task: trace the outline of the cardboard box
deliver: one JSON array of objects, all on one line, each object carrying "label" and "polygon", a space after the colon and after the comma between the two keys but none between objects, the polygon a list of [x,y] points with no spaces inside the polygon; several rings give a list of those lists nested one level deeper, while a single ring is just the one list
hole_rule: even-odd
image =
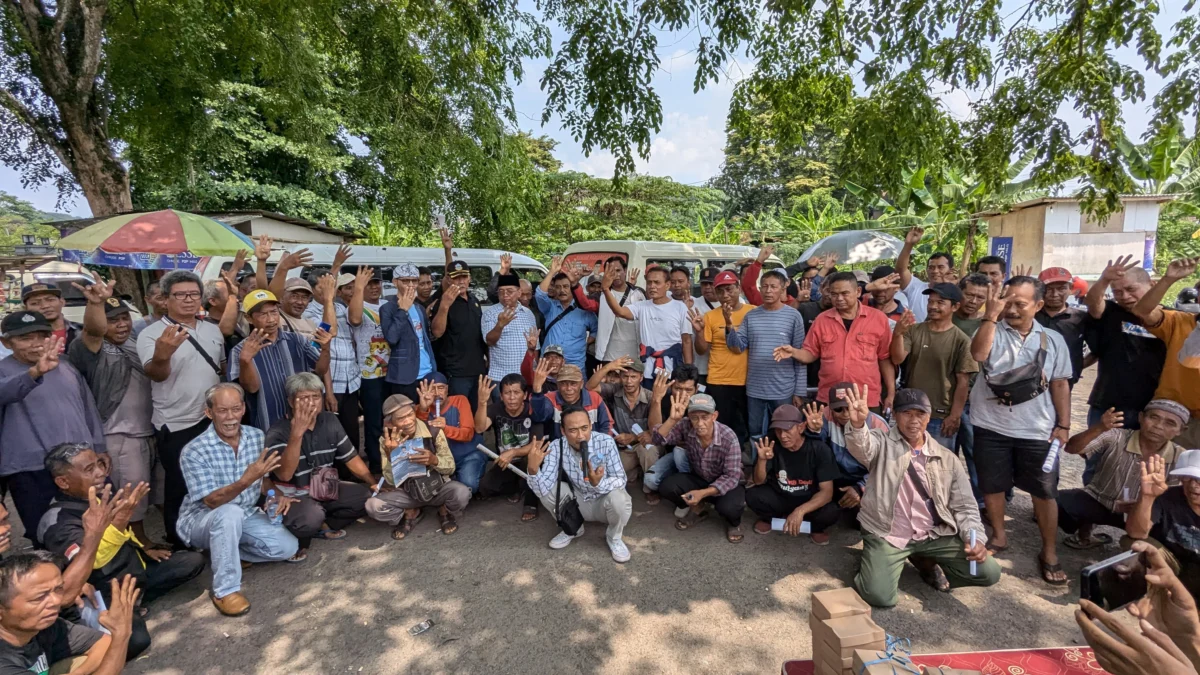
[{"label": "cardboard box", "polygon": [[852,587],[838,589],[813,593],[810,602],[811,607],[810,616],[823,620],[863,614],[870,615],[871,608]]},{"label": "cardboard box", "polygon": [[[886,640],[886,632],[867,615],[854,615],[848,617],[810,622],[814,637],[814,648],[819,642],[823,642],[840,653],[847,648],[868,648]],[[854,655],[852,650],[839,658]]]},{"label": "cardboard box", "polygon": [[880,640],[868,644],[849,647],[838,648],[829,643],[821,641],[815,642],[813,652],[815,661],[818,654],[825,660],[832,664],[836,662],[845,662],[845,668],[853,667],[852,661],[856,650],[884,650],[886,646],[886,640]]},{"label": "cardboard box", "polygon": [[855,649],[851,673],[858,675],[893,675],[897,673],[907,673],[913,670],[919,670],[919,666],[909,663],[903,666],[900,662],[886,661],[865,668],[865,664],[887,658],[886,652],[882,648],[878,649]]},{"label": "cardboard box", "polygon": [[845,670],[849,670],[853,668],[853,658],[837,658],[835,653],[827,653],[819,656],[814,653],[814,663],[823,663],[839,671]]}]

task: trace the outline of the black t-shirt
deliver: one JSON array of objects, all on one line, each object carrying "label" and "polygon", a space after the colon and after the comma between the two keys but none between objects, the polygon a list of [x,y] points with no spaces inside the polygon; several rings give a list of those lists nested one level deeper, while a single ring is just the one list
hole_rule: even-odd
[{"label": "black t-shirt", "polygon": [[1154,524],[1149,534],[1172,553],[1180,565],[1180,578],[1194,596],[1200,589],[1200,516],[1195,513],[1188,504],[1187,499],[1181,486],[1170,487],[1169,489],[1155,501],[1153,516]]},{"label": "black t-shirt", "polygon": [[1067,346],[1072,365],[1072,376],[1068,381],[1072,385],[1079,380],[1083,368],[1084,354],[1084,326],[1088,315],[1086,311],[1069,307],[1064,311],[1051,317],[1044,310],[1039,310],[1035,316],[1036,321],[1044,327],[1054,330],[1062,335]]},{"label": "black t-shirt", "polygon": [[1153,398],[1166,357],[1167,345],[1144,328],[1139,318],[1112,301],[1107,301],[1104,313],[1100,319],[1087,318],[1085,336],[1091,352],[1096,355],[1098,372],[1088,403],[1101,409],[1140,410]]},{"label": "black t-shirt", "polygon": [[543,421],[537,421],[533,419],[531,407],[527,401],[523,406],[521,412],[514,416],[508,414],[502,402],[495,400],[488,401],[487,415],[492,421],[492,427],[496,436],[496,453],[501,453],[511,449],[528,445],[532,437],[544,435]]},{"label": "black t-shirt", "polygon": [[[823,311],[819,302],[811,301],[798,303],[798,309],[803,319],[806,336],[810,329],[817,316]],[[810,385],[814,387],[819,380],[820,361],[819,359],[807,365],[807,380]]]},{"label": "black t-shirt", "polygon": [[806,436],[801,447],[795,451],[787,450],[776,438],[774,458],[767,463],[768,483],[778,492],[791,497],[810,497],[818,493],[820,483],[840,479],[841,473],[830,446],[822,440]]},{"label": "black t-shirt", "polygon": [[[295,471],[290,480],[281,480],[272,473],[272,479],[277,485],[298,490],[307,490],[313,470],[339,463],[344,463],[356,456],[356,450],[350,441],[337,416],[330,412],[322,412],[318,416],[313,429],[306,432],[302,440],[300,455]],[[289,441],[291,432],[291,418],[281,418],[271,425],[265,436],[265,444],[268,449],[276,450],[282,455]]]},{"label": "black t-shirt", "polygon": [[[465,377],[474,378],[487,373],[484,355],[487,351],[481,328],[482,311],[478,303],[473,299],[468,300],[459,296],[454,302],[448,311],[445,331],[441,337],[432,341],[440,372],[449,377]],[[430,306],[430,317],[436,316],[442,301],[441,296]]]},{"label": "black t-shirt", "polygon": [[100,632],[85,626],[74,624],[59,617],[52,626],[38,633],[35,638],[23,647],[16,647],[0,639],[0,675],[44,675],[48,673],[51,665],[58,661],[83,655],[104,635]]}]

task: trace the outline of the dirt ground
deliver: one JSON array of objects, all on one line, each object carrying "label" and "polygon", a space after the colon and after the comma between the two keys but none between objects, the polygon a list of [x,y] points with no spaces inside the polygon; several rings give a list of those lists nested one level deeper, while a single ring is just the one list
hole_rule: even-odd
[{"label": "dirt ground", "polygon": [[[165,674],[270,673],[503,673],[526,672],[642,674],[661,673],[778,673],[783,660],[811,656],[811,637],[807,623],[810,592],[846,586],[855,574],[860,537],[846,526],[834,529],[830,546],[816,547],[806,538],[748,534],[742,545],[727,544],[717,518],[688,533],[675,530],[669,505],[647,506],[634,484],[634,515],[625,532],[633,560],[623,565],[612,562],[600,527],[589,523],[585,536],[558,552],[545,546],[558,529],[545,513],[534,524],[519,523],[519,506],[496,500],[471,504],[455,536],[440,535],[432,513],[405,542],[391,542],[388,527],[374,523],[352,525],[347,540],[315,543],[307,563],[259,565],[245,572],[243,589],[254,608],[242,618],[222,618],[208,600],[209,573],[153,604],[148,620],[155,644],[125,672]],[[1072,584],[1061,589],[1044,584],[1036,572],[1038,537],[1028,496],[1018,491],[1009,511],[1011,548],[999,559],[1005,575],[996,587],[938,593],[922,583],[911,566],[902,575],[898,607],[874,612],[875,620],[891,634],[911,639],[915,652],[936,652],[1082,644],[1072,613],[1078,598],[1078,572],[1086,563],[1116,553],[1115,546],[1082,555],[1060,545],[1060,556]],[[1074,432],[1084,428],[1090,376],[1076,386]],[[1083,461],[1070,456],[1063,462],[1061,487],[1079,486]],[[414,637],[407,629],[427,619],[435,626]]]}]

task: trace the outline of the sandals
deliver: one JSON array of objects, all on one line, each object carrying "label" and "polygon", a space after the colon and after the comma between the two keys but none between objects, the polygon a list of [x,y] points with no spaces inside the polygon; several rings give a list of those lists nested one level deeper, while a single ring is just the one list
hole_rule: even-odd
[{"label": "sandals", "polygon": [[506,497],[507,503],[512,504],[516,504],[522,501],[523,497],[521,493],[517,492]]},{"label": "sandals", "polygon": [[928,567],[918,569],[921,579],[930,586],[939,592],[946,593],[950,592],[951,586],[940,565],[934,564]]},{"label": "sandals", "polygon": [[306,561],[308,556],[307,549],[299,549],[296,554],[286,560],[286,562],[291,563],[300,563]]},{"label": "sandals", "polygon": [[645,492],[645,498],[647,505],[652,506],[656,505],[660,503],[661,499],[660,495],[656,492]]},{"label": "sandals", "polygon": [[687,514],[675,521],[675,529],[682,531],[690,529],[694,527],[702,521],[706,519],[708,515],[707,510],[697,512],[689,508]]},{"label": "sandals", "polygon": [[990,556],[996,557],[1000,554],[1008,550],[1009,545],[1000,546],[994,545],[990,544],[986,547]]},{"label": "sandals", "polygon": [[758,520],[755,524],[752,529],[757,534],[763,535],[770,534],[772,530],[770,522],[765,520]]},{"label": "sandals", "polygon": [[[1058,586],[1063,586],[1068,584],[1068,579],[1062,569],[1061,564],[1047,564],[1039,553],[1038,560],[1038,565],[1043,581],[1051,585]],[[1051,576],[1056,573],[1061,574],[1062,578],[1058,579]]]},{"label": "sandals", "polygon": [[537,520],[539,516],[539,510],[537,506],[533,505],[528,505],[523,508],[521,519],[521,522],[532,522]]},{"label": "sandals", "polygon": [[744,533],[741,524],[737,526],[727,526],[726,535],[729,542],[733,544],[741,543],[744,539]]},{"label": "sandals", "polygon": [[441,530],[444,535],[450,535],[455,533],[459,529],[455,519],[451,514],[447,513],[445,514],[439,514],[439,517],[441,526]]},{"label": "sandals", "polygon": [[397,541],[402,540],[409,534],[410,534],[417,524],[424,518],[423,512],[412,518],[405,516],[393,529],[391,535],[392,539]]},{"label": "sandals", "polygon": [[335,529],[322,529],[317,534],[315,538],[318,538],[326,540],[338,540],[343,539],[347,536],[347,532],[345,530]]},{"label": "sandals", "polygon": [[1064,538],[1063,544],[1068,547],[1077,550],[1087,550],[1104,546],[1112,542],[1112,537],[1105,533],[1093,533],[1086,542],[1080,539],[1077,534],[1071,534]]}]

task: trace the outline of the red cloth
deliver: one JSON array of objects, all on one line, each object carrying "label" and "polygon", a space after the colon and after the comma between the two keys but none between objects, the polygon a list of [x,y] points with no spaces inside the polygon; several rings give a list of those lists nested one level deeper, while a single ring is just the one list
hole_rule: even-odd
[{"label": "red cloth", "polygon": [[[916,665],[937,666],[980,671],[985,675],[1006,675],[1019,672],[1023,675],[1090,675],[1106,673],[1096,661],[1092,649],[1085,647],[994,651],[923,655],[914,655],[910,658]],[[782,675],[814,675],[814,665],[811,660],[794,660],[783,663]]]},{"label": "red cloth", "polygon": [[860,303],[858,312],[848,332],[842,318],[836,309],[826,310],[816,317],[805,337],[803,348],[820,359],[817,401],[829,403],[829,389],[844,381],[868,387],[868,406],[879,406],[881,401],[881,373],[878,362],[890,358],[891,329],[887,317],[880,311]]},{"label": "red cloth", "polygon": [[[748,304],[758,306],[763,305],[761,293],[758,287],[758,281],[762,268],[762,264],[756,261],[748,265],[744,268],[741,285],[742,292]],[[792,295],[787,295],[785,303],[793,303],[795,299]]]}]

